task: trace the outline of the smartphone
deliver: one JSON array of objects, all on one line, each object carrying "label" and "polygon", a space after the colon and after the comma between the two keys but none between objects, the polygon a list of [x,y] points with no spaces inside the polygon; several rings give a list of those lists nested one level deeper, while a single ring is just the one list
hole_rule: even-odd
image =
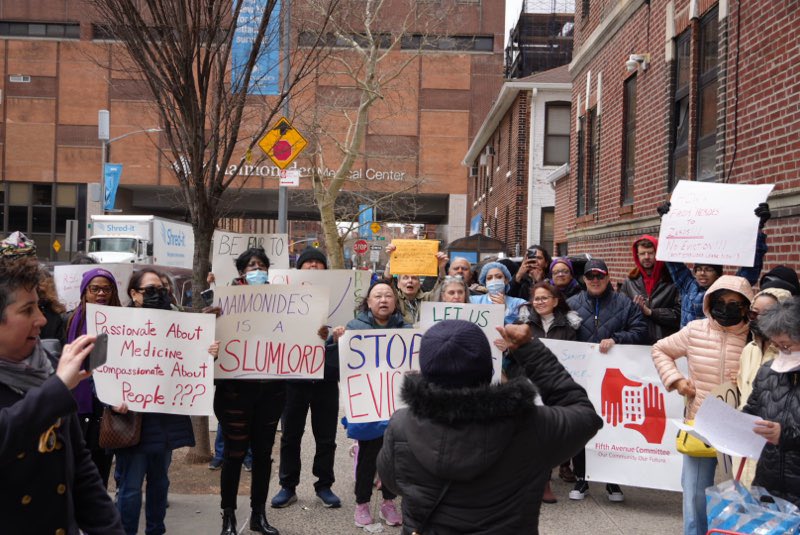
[{"label": "smartphone", "polygon": [[88,357],[89,365],[89,370],[93,370],[106,363],[107,359],[108,340],[108,336],[105,332],[97,336],[94,346]]},{"label": "smartphone", "polygon": [[205,290],[200,294],[206,306],[212,306],[213,304],[214,294],[214,290],[209,288]]}]

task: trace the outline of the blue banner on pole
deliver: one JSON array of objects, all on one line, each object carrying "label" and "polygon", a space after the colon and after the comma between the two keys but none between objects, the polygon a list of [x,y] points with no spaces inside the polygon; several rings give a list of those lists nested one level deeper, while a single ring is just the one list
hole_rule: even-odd
[{"label": "blue banner on pole", "polygon": [[265,95],[279,95],[280,29],[281,1],[277,0],[271,13],[266,13],[268,0],[241,0],[242,4],[236,25],[233,40],[231,57],[232,65],[232,89],[234,93],[240,91],[245,79],[247,62],[264,16],[268,16],[269,20],[259,53],[254,65],[247,90],[248,94]]},{"label": "blue banner on pole", "polygon": [[369,205],[359,205],[359,223],[358,234],[360,238],[371,240],[374,238],[374,234],[371,229],[370,226],[374,220],[373,208]]},{"label": "blue banner on pole", "polygon": [[105,189],[104,210],[109,211],[114,209],[116,193],[119,185],[123,166],[120,164],[114,164],[106,163],[104,167],[104,177]]}]

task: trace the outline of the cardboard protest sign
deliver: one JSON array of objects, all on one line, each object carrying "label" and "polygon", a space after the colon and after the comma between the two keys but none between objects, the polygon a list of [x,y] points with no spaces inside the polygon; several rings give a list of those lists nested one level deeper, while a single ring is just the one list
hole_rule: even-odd
[{"label": "cardboard protest sign", "polygon": [[212,252],[212,271],[215,276],[217,286],[228,285],[230,281],[239,276],[235,266],[235,259],[250,247],[263,247],[270,262],[270,268],[289,269],[289,243],[287,234],[245,234],[216,230],[213,235]]},{"label": "cardboard protest sign", "polygon": [[713,183],[681,180],[672,193],[670,211],[662,218],[656,259],[663,261],[688,262],[753,267],[759,219],[753,212],[760,202],[765,202],[774,186]]},{"label": "cardboard protest sign", "polygon": [[207,351],[215,339],[215,315],[126,307],[112,307],[87,304],[87,333],[92,334],[108,333],[108,357],[106,363],[94,370],[93,376],[99,400],[109,405],[118,406],[124,403],[133,411],[193,415],[211,415],[213,411],[213,358]]},{"label": "cardboard protest sign", "polygon": [[492,304],[476,304],[429,302],[422,302],[420,312],[420,328],[425,331],[436,323],[445,320],[459,319],[471,322],[481,328],[489,341],[492,352],[493,368],[493,382],[500,382],[502,364],[502,353],[492,342],[496,339],[501,338],[495,328],[504,326],[504,306]]},{"label": "cardboard protest sign", "polygon": [[269,275],[271,284],[285,284],[323,286],[329,288],[330,298],[327,325],[332,326],[344,325],[355,317],[355,309],[361,302],[370,284],[372,272],[363,270],[307,270],[285,269],[270,269]]},{"label": "cardboard protest sign", "polygon": [[404,406],[399,397],[405,372],[412,370],[419,370],[418,356],[422,331],[417,329],[374,329],[370,330],[347,330],[338,342],[339,348],[340,383],[342,402],[348,422],[359,423],[388,420],[397,409]]},{"label": "cardboard protest sign", "polygon": [[57,265],[54,269],[54,281],[59,298],[68,310],[72,310],[80,304],[80,285],[84,273],[93,269],[101,268],[109,271],[115,277],[120,300],[124,307],[131,300],[125,291],[134,268],[132,264],[107,263],[109,264]]},{"label": "cardboard protest sign", "polygon": [[438,253],[439,243],[437,240],[422,240],[396,239],[391,242],[397,247],[392,253],[390,259],[391,273],[397,275],[408,274],[406,275],[438,276],[438,261],[435,255]]},{"label": "cardboard protest sign", "polygon": [[217,287],[213,304],[221,308],[222,313],[217,319],[216,332],[221,344],[219,358],[216,363],[215,374],[216,379],[264,379],[271,378],[294,379],[320,379],[324,377],[325,354],[325,342],[317,334],[318,329],[326,324],[329,307],[329,289],[323,286],[276,285],[269,284],[253,286],[248,285]]},{"label": "cardboard protest sign", "polygon": [[[542,339],[577,382],[586,389],[590,400],[606,424],[586,445],[586,479],[635,486],[677,491],[681,490],[680,477],[683,457],[675,449],[675,428],[666,424],[669,419],[683,418],[684,400],[677,392],[666,393],[652,360],[650,346],[615,345],[607,354],[600,354],[598,344]],[[688,376],[685,359],[680,359],[677,363],[682,372]]]}]

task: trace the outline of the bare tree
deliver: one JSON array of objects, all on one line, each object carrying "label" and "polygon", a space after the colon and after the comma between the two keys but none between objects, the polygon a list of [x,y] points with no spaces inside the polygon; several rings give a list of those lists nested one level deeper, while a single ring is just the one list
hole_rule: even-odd
[{"label": "bare tree", "polygon": [[[238,171],[248,159],[252,149],[276,118],[285,98],[301,86],[320,60],[323,49],[311,42],[302,55],[293,55],[289,76],[282,74],[278,95],[250,95],[252,89],[272,78],[277,79],[278,65],[274,63],[263,69],[269,50],[276,50],[280,34],[276,0],[85,0],[93,11],[100,30],[120,44],[108,45],[119,59],[118,66],[141,80],[148,89],[162,130],[160,148],[178,179],[180,203],[187,208],[195,237],[193,288],[203,288],[210,265],[210,247],[214,228],[226,209],[222,196],[231,186],[242,187],[248,178],[238,176]],[[194,460],[207,460],[210,449],[207,419],[204,430],[195,418],[197,445]],[[339,0],[322,0],[319,27],[325,28],[328,15],[335,7]],[[194,291],[193,304],[197,310],[202,306],[200,291]],[[249,23],[250,30],[245,36],[241,32],[244,22]],[[234,52],[242,50],[241,40],[250,44],[241,55]]]}]

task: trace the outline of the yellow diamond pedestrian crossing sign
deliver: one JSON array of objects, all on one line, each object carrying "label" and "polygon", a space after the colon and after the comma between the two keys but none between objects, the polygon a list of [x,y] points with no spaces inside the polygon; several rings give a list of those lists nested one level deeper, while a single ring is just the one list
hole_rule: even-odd
[{"label": "yellow diamond pedestrian crossing sign", "polygon": [[306,140],[291,124],[285,117],[281,117],[273,127],[259,140],[258,145],[271,160],[281,169],[285,169],[299,154],[308,144]]}]

